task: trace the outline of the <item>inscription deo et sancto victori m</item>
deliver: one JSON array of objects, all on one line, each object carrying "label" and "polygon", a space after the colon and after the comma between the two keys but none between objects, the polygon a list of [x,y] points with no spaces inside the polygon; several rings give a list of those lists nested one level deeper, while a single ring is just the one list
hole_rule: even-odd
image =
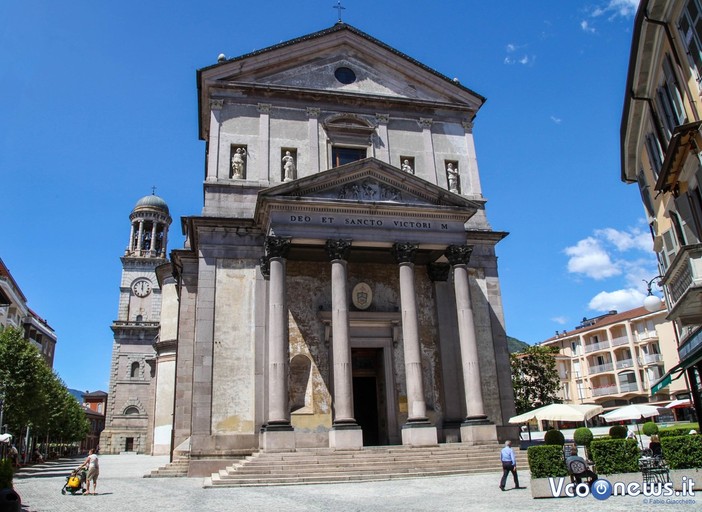
[{"label": "inscription deo et sancto victori m", "polygon": [[449,224],[440,222],[409,220],[385,219],[377,219],[365,217],[331,216],[325,216],[315,217],[304,215],[289,215],[289,222],[293,224],[314,224],[344,226],[377,227],[399,229],[449,230]]}]

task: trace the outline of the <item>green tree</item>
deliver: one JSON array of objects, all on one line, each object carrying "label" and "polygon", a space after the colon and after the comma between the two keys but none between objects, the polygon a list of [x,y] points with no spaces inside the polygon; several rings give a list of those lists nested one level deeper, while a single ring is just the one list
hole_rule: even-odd
[{"label": "green tree", "polygon": [[555,357],[558,352],[557,347],[530,346],[520,353],[510,354],[510,360],[515,400],[516,412],[520,414],[541,406],[561,402],[557,395],[560,385],[560,380],[557,370]]},{"label": "green tree", "polygon": [[49,367],[37,349],[29,342],[23,338],[20,331],[10,328],[0,332],[0,393],[4,398],[4,422],[8,424],[10,430],[17,435],[27,426],[31,427],[33,434],[37,436],[49,436],[69,442],[82,440],[89,432],[89,423],[81,406],[68,390],[57,374]]}]

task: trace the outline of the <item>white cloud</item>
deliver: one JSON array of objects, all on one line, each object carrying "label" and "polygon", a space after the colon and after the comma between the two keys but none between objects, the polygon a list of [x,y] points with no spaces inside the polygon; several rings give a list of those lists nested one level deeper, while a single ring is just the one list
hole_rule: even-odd
[{"label": "white cloud", "polygon": [[564,325],[568,322],[568,318],[564,316],[557,316],[550,319],[555,323],[562,325]]},{"label": "white cloud", "polygon": [[596,32],[595,28],[590,26],[587,20],[583,20],[580,24],[582,30],[589,33],[594,33]]},{"label": "white cloud", "polygon": [[579,241],[574,245],[565,248],[564,252],[569,257],[567,268],[570,273],[583,275],[596,280],[600,280],[615,276],[624,275],[624,283],[628,288],[645,290],[645,286],[641,284],[644,278],[656,274],[655,257],[652,248],[652,241],[649,233],[637,227],[622,230],[609,227],[595,230],[593,235]]},{"label": "white cloud", "polygon": [[609,255],[595,238],[589,237],[578,242],[575,246],[567,247],[564,252],[570,257],[567,267],[569,272],[579,274],[583,274],[594,279],[599,280],[617,275],[622,272],[611,259]]},{"label": "white cloud", "polygon": [[611,310],[624,311],[640,307],[643,303],[646,294],[636,289],[630,288],[608,292],[602,291],[589,301],[588,308],[595,311],[606,312]]},{"label": "white cloud", "polygon": [[507,52],[509,53],[513,53],[517,48],[517,46],[513,44],[509,43],[511,44],[507,44],[506,49]]},{"label": "white cloud", "polygon": [[[523,54],[521,57],[512,55],[507,55],[503,62],[508,65],[517,64],[527,65],[533,63],[535,59],[535,55]],[[526,48],[526,45],[517,45],[512,43],[508,43],[505,48],[508,54],[513,54],[522,48]]]},{"label": "white cloud", "polygon": [[617,248],[621,252],[633,249],[639,249],[645,251],[653,251],[653,245],[651,236],[648,232],[644,232],[637,228],[631,228],[629,232],[619,230],[612,228],[604,228],[606,229],[595,230],[595,235],[599,237],[603,237]]},{"label": "white cloud", "polygon": [[551,121],[555,123],[556,124],[561,124],[562,120],[562,119],[552,115],[550,117]]},{"label": "white cloud", "polygon": [[598,17],[604,15],[608,15],[610,20],[618,16],[625,17],[629,17],[634,15],[638,8],[640,0],[608,0],[607,2],[599,6],[595,7],[591,15],[594,17]]}]

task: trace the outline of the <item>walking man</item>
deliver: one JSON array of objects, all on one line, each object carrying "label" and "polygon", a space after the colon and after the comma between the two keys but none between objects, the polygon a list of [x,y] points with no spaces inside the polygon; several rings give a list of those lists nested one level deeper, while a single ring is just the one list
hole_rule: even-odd
[{"label": "walking man", "polygon": [[516,489],[520,489],[520,488],[516,466],[516,458],[513,450],[511,447],[511,440],[506,440],[504,447],[501,451],[501,461],[503,469],[503,474],[499,486],[502,491],[505,491],[506,479],[511,471]]}]

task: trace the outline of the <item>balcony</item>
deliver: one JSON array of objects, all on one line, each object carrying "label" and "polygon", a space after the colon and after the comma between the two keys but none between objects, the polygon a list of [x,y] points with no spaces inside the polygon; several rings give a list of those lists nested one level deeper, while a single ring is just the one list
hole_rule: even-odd
[{"label": "balcony", "polygon": [[585,353],[590,353],[602,350],[609,349],[610,345],[609,341],[605,341],[601,342],[587,345],[585,345]]},{"label": "balcony", "polygon": [[656,362],[661,362],[663,359],[661,354],[649,354],[645,355],[641,358],[643,362],[644,365],[658,363]]},{"label": "balcony", "polygon": [[623,369],[633,367],[634,365],[633,359],[625,359],[616,362],[616,368],[619,369]]},{"label": "balcony", "polygon": [[649,331],[637,332],[635,336],[636,336],[637,343],[638,342],[646,342],[657,338],[657,331],[653,330],[654,331]]},{"label": "balcony", "polygon": [[621,383],[619,387],[620,388],[620,392],[637,392],[639,391],[638,384],[635,382],[624,382],[626,383]]},{"label": "balcony", "polygon": [[592,395],[597,396],[610,395],[618,393],[618,389],[616,385],[612,384],[613,385],[609,385],[598,387],[592,387]]},{"label": "balcony", "polygon": [[606,364],[598,365],[594,365],[589,367],[589,374],[591,375],[605,372],[609,371],[613,371],[614,367],[614,363],[604,363]]},{"label": "balcony", "polygon": [[682,326],[691,325],[698,325],[702,323],[702,310],[699,306],[702,295],[702,244],[695,244],[682,247],[671,264],[662,281],[668,291],[668,296],[670,301],[669,308],[668,320],[677,320]]},{"label": "balcony", "polygon": [[614,347],[628,344],[629,340],[628,336],[620,336],[622,337],[618,337],[611,340],[611,345]]}]

